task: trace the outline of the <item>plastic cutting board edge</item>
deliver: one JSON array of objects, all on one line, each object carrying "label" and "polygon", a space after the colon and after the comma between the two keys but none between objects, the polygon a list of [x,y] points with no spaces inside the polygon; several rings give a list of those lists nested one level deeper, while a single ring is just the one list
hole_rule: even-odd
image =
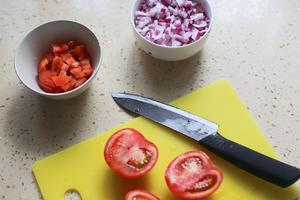
[{"label": "plastic cutting board edge", "polygon": [[[156,123],[150,121],[142,117],[138,117],[128,122],[60,152],[36,162],[33,166],[33,172],[44,200],[64,200],[64,195],[66,191],[73,189],[80,193],[82,200],[122,200],[129,189],[142,189],[151,192],[159,197],[163,200],[173,200],[178,199],[170,193],[165,183],[164,176],[164,172],[168,163],[181,153],[191,150],[199,149],[207,152],[217,166],[219,166],[224,173],[224,180],[219,190],[212,195],[208,200],[294,200],[298,197],[299,193],[298,189],[295,185],[285,189],[280,188],[257,178],[241,170],[211,153],[194,141]],[[275,153],[246,108],[227,80],[223,80],[214,83],[206,87],[193,92],[172,102],[173,105],[201,116],[217,123],[220,125],[219,133],[232,140],[265,154],[276,158]],[[157,163],[150,173],[138,180],[125,180],[115,175],[107,166],[103,157],[103,148],[109,136],[117,130],[126,127],[132,127],[142,132],[147,138],[155,143],[159,150],[159,158]]]}]

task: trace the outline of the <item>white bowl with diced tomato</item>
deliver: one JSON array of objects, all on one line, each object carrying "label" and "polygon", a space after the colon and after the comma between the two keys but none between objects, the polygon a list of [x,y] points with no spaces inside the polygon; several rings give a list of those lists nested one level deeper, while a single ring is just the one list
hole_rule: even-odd
[{"label": "white bowl with diced tomato", "polygon": [[25,86],[37,93],[43,96],[54,99],[66,99],[74,97],[82,93],[90,86],[91,82],[99,70],[101,62],[101,48],[98,40],[95,34],[87,27],[77,22],[61,20],[62,21],[54,21],[43,24],[35,28],[26,35],[18,46],[15,58],[15,69],[18,76]]},{"label": "white bowl with diced tomato", "polygon": [[154,57],[162,60],[173,61],[182,60],[191,57],[201,50],[209,35],[213,21],[211,8],[207,0],[135,0],[132,7],[131,16],[131,22],[138,44],[145,52]]}]

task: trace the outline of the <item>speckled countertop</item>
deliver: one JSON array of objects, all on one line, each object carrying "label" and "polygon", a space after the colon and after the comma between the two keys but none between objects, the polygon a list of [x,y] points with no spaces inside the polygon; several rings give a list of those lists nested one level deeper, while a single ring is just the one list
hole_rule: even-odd
[{"label": "speckled countertop", "polygon": [[[300,77],[300,0],[261,0],[243,1],[237,0],[225,1],[211,0],[215,21],[211,35],[202,52],[187,60],[174,63],[160,61],[152,58],[140,51],[136,45],[130,25],[129,14],[131,1],[117,0],[97,0],[41,1],[26,0],[10,1],[0,0],[0,135],[0,199],[15,200],[32,200],[40,198],[31,173],[31,166],[36,160],[91,137],[131,118],[114,103],[110,95],[112,91],[129,91],[154,97],[163,101],[170,101],[189,92],[219,79],[228,79],[236,89],[270,142],[282,160],[300,167]],[[103,64],[91,88],[79,97],[66,101],[53,101],[38,96],[27,89],[20,83],[14,71],[14,56],[17,45],[23,34],[42,22],[57,19],[68,19],[78,21],[90,27],[100,39],[103,49]]]}]

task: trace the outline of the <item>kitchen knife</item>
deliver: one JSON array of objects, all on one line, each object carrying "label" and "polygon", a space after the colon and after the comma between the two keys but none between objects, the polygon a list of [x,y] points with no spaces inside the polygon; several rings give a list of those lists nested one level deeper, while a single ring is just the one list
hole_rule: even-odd
[{"label": "kitchen knife", "polygon": [[225,138],[218,133],[218,125],[210,121],[183,110],[177,108],[160,102],[155,100],[137,95],[125,93],[113,93],[112,96],[117,103],[124,108],[161,124],[185,135],[197,141],[202,145],[211,151],[240,168],[254,175],[267,181],[282,187],[287,187],[296,182],[300,177],[300,169],[271,158]]}]

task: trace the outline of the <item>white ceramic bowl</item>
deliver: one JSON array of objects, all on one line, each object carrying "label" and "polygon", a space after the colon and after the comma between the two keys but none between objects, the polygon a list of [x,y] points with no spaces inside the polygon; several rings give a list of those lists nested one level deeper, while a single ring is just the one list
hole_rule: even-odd
[{"label": "white ceramic bowl", "polygon": [[[100,67],[102,54],[99,42],[95,34],[89,29],[83,25],[76,22],[63,20],[59,21],[53,21],[45,23],[35,28],[24,37],[18,46],[15,58],[15,69],[18,76],[25,86],[37,93],[43,96],[54,99],[66,99],[74,97],[80,94],[89,87]],[[62,93],[47,93],[40,88],[37,82],[37,68],[39,60],[43,54],[51,51],[51,43],[59,43],[74,39],[81,43],[85,44],[88,51],[92,59],[92,65],[94,69],[93,73],[87,81],[76,89]]]},{"label": "white ceramic bowl", "polygon": [[213,21],[213,17],[211,8],[208,1],[206,0],[193,0],[201,3],[207,15],[210,19],[208,30],[200,39],[190,44],[178,47],[169,47],[156,44],[144,38],[136,29],[135,23],[134,20],[135,16],[134,15],[137,10],[139,5],[142,0],[135,0],[132,7],[131,12],[131,22],[138,44],[140,47],[142,49],[147,53],[152,56],[159,59],[169,61],[176,61],[185,59],[190,57],[194,55],[201,50],[203,46],[207,39],[211,29]]}]

